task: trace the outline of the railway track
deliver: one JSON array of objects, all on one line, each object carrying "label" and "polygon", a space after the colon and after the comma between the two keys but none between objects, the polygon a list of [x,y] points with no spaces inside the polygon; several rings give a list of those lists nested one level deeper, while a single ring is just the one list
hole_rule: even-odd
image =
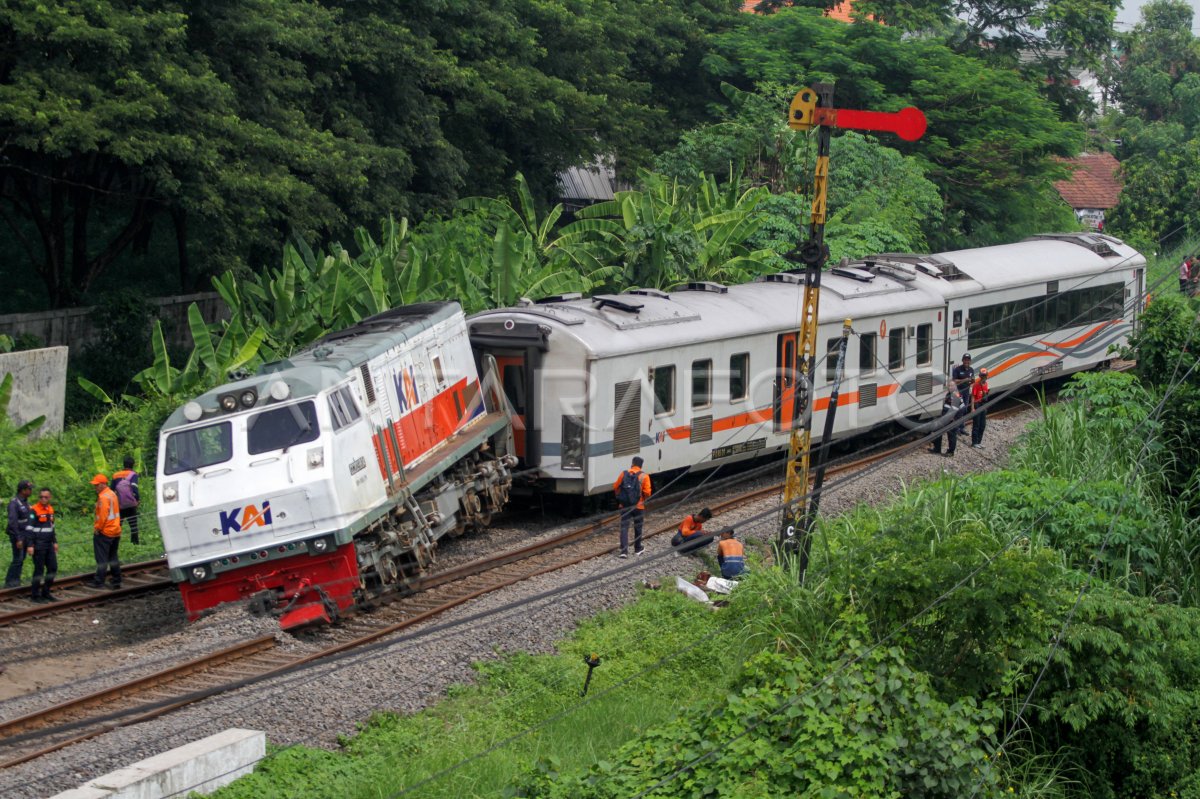
[{"label": "railway track", "polygon": [[[274,635],[259,637],[172,666],[166,669],[0,723],[0,768],[12,767],[120,727],[146,721],[200,700],[255,682],[274,677],[400,632],[433,619],[476,598],[536,577],[613,552],[612,538],[594,535],[619,519],[615,513],[544,540],[474,561],[415,580],[406,591],[348,619],[338,629],[339,642],[312,653],[301,654],[278,649]],[[912,441],[829,467],[827,475],[843,474],[867,467],[909,447]],[[710,505],[714,512],[728,511],[779,492],[783,484],[771,484]],[[646,538],[675,532],[675,521],[646,530]],[[992,412],[992,418],[1002,418],[1020,410],[1019,404]],[[156,564],[150,562],[143,573],[152,574]]]},{"label": "railway track", "polygon": [[48,604],[38,604],[31,601],[29,587],[0,589],[0,627],[62,613],[80,608],[133,597],[170,588],[173,584],[168,577],[165,558],[144,562],[122,565],[122,587],[118,589],[99,589],[88,586],[87,582],[92,578],[92,574],[79,574],[56,578],[52,590],[60,601]]}]

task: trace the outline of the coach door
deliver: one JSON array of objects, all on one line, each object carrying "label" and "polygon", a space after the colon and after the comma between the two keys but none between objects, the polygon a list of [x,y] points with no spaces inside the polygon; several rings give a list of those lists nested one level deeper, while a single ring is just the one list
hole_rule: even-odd
[{"label": "coach door", "polygon": [[773,407],[774,428],[775,432],[791,431],[795,409],[797,380],[796,362],[797,354],[798,332],[790,332],[778,335],[777,340],[776,373],[774,384]]}]

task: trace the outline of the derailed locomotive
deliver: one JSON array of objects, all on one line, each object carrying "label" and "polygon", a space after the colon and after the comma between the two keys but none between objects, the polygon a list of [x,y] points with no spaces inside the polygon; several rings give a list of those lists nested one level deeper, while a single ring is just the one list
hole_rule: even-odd
[{"label": "derailed locomotive", "polygon": [[514,459],[508,414],[486,402],[469,343],[464,316],[456,302],[399,307],[328,336],[287,360],[263,365],[254,376],[223,385],[177,408],[162,428],[158,461],[158,514],[172,578],[179,584],[190,619],[221,603],[249,598],[279,614],[283,628],[336,619],[344,611],[393,590],[428,566],[438,539],[484,525],[507,500]]}]

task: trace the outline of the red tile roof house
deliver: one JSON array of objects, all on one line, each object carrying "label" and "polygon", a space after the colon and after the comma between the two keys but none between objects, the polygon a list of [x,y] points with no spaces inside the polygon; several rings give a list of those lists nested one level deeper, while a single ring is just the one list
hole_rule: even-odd
[{"label": "red tile roof house", "polygon": [[1085,153],[1076,158],[1061,160],[1067,167],[1073,170],[1073,176],[1067,180],[1055,182],[1055,188],[1063,199],[1072,207],[1078,219],[1094,229],[1103,230],[1104,213],[1116,205],[1122,188],[1122,182],[1119,162],[1109,153]]}]

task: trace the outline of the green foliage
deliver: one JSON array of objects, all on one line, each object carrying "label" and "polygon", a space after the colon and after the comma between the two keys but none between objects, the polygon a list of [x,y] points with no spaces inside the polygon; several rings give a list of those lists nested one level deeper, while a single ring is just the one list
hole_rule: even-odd
[{"label": "green foliage", "polygon": [[[217,799],[292,797],[361,797],[365,799],[396,793],[499,742],[541,724],[537,730],[412,793],[424,797],[501,796],[511,786],[536,774],[545,775],[550,762],[564,773],[580,773],[598,758],[605,758],[642,729],[675,718],[684,707],[717,702],[736,675],[742,657],[735,631],[717,615],[671,591],[646,592],[636,604],[589,620],[559,645],[558,654],[533,656],[518,653],[476,665],[479,677],[476,685],[453,687],[444,701],[414,715],[377,714],[336,754],[296,747],[275,752],[250,775],[214,794]],[[580,704],[580,690],[587,670],[582,656],[597,652],[603,661],[593,674],[588,703]]]},{"label": "green foliage", "polygon": [[1125,592],[1101,582],[1091,585],[1040,684],[1037,703],[1030,709],[1034,733],[1050,748],[1073,752],[1082,785],[1078,795],[1103,799],[1168,796],[1200,766],[1200,726],[1197,721],[1200,704],[1200,634],[1200,611],[1128,596]]},{"label": "green foliage", "polygon": [[999,713],[969,700],[947,704],[936,698],[925,676],[909,667],[900,648],[866,650],[855,639],[838,642],[842,651],[819,666],[802,659],[763,652],[748,662],[737,685],[716,707],[650,731],[621,749],[614,761],[601,761],[584,776],[547,787],[535,780],[515,794],[528,797],[716,797],[854,796],[871,797],[920,797],[1001,796],[998,780],[980,778]]},{"label": "green foliage", "polygon": [[72,0],[51,5],[21,0],[0,9],[0,27],[9,32],[0,59],[0,123],[6,159],[0,168],[10,232],[57,307],[80,299],[131,248],[145,248],[156,225],[174,231],[183,290],[196,267],[207,273],[266,260],[290,232],[309,239],[338,237],[392,213],[413,217],[448,208],[469,184],[471,193],[499,193],[518,170],[530,176],[538,197],[551,193],[557,170],[611,152],[640,163],[681,128],[698,121],[712,93],[699,67],[708,33],[732,24],[738,8],[726,0],[669,0],[650,6],[625,0],[410,2],[395,4],[257,0],[239,4],[196,4],[181,8]]},{"label": "green foliage", "polygon": [[935,38],[906,36],[897,28],[865,24],[847,25],[826,19],[807,9],[786,9],[766,17],[747,15],[735,30],[717,35],[707,66],[716,77],[736,84],[781,85],[795,89],[818,80],[837,80],[836,104],[840,107],[896,110],[905,105],[918,105],[929,118],[929,130],[921,141],[901,148],[921,160],[929,180],[938,186],[946,202],[946,217],[954,221],[940,237],[929,240],[933,249],[965,244],[955,233],[960,228],[968,245],[996,243],[1029,230],[1028,208],[1051,209],[1052,181],[1062,176],[1052,156],[1073,154],[1084,139],[1078,126],[1062,121],[1053,105],[1039,96],[1036,88],[1011,69],[990,66],[979,58],[958,54]]}]

